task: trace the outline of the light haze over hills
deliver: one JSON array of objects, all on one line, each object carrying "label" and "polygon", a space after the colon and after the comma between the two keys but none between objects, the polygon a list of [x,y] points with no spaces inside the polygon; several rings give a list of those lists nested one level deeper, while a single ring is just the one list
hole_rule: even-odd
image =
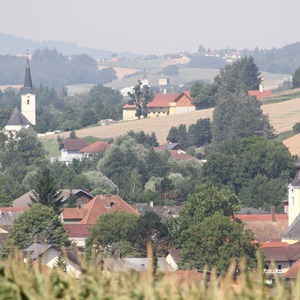
[{"label": "light haze over hills", "polygon": [[183,51],[196,52],[200,43],[206,48],[214,49],[229,48],[244,49],[281,47],[299,40],[298,27],[298,14],[300,6],[300,2],[296,0],[290,0],[286,2],[278,0],[258,0],[246,1],[230,0],[200,1],[196,0],[178,1],[164,0],[166,1],[153,0],[148,2],[135,0],[126,1],[68,0],[61,1],[57,0],[47,1],[26,0],[28,1],[11,0],[2,2],[1,11],[0,28],[3,33],[37,41],[43,41],[47,40],[71,42],[81,47],[86,47],[96,49],[106,49],[116,52],[127,51],[144,54],[152,54],[177,53]]}]

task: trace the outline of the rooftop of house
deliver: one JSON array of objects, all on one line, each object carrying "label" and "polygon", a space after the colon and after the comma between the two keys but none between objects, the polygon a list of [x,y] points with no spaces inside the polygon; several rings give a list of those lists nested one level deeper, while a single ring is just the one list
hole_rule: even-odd
[{"label": "rooftop of house", "polygon": [[171,248],[173,249],[169,249],[168,252],[172,257],[173,259],[176,263],[180,261],[180,251],[179,249]]},{"label": "rooftop of house", "polygon": [[143,215],[147,212],[153,212],[159,215],[162,219],[173,218],[173,217],[178,215],[180,210],[183,207],[181,206],[163,206],[157,205],[151,206],[147,203],[133,203],[132,206],[133,207],[142,215]]},{"label": "rooftop of house", "polygon": [[80,224],[95,224],[97,219],[101,214],[119,211],[122,211],[139,215],[139,212],[118,196],[114,195],[98,195],[91,200],[82,208],[65,208],[63,211],[63,219],[66,221],[72,219],[72,220],[77,219]]},{"label": "rooftop of house", "polygon": [[91,144],[79,150],[81,151],[78,152],[85,153],[99,153],[99,152],[107,149],[111,147],[111,144],[106,143],[104,142],[98,141],[96,142]]},{"label": "rooftop of house", "polygon": [[[62,200],[63,202],[67,200],[70,196],[74,195],[77,197],[85,197],[89,199],[92,199],[93,197],[92,195],[85,191],[80,189],[62,189],[61,192],[62,192],[61,195],[63,198]],[[12,203],[12,207],[15,208],[20,207],[28,207],[31,202],[31,198],[29,197],[33,196],[33,190],[31,190],[13,201]]]},{"label": "rooftop of house", "polygon": [[87,238],[90,234],[89,228],[91,228],[91,225],[81,224],[64,224],[64,227],[68,233],[69,238]]},{"label": "rooftop of house", "polygon": [[64,149],[68,151],[78,151],[78,152],[83,148],[88,146],[89,144],[84,139],[76,138],[67,138],[61,143],[60,148],[60,149]]},{"label": "rooftop of house", "polygon": [[284,278],[289,279],[293,279],[297,278],[298,274],[299,276],[300,266],[300,259],[298,259],[290,268],[283,276]]},{"label": "rooftop of house", "polygon": [[157,147],[154,147],[155,152],[156,151],[167,150],[183,150],[183,149],[179,143],[165,143]]},{"label": "rooftop of house", "polygon": [[267,241],[265,242],[261,242],[261,247],[264,248],[269,248],[280,247],[284,247],[288,246],[288,243],[284,242],[282,242],[278,241],[278,242]]},{"label": "rooftop of house", "polygon": [[[181,92],[183,93],[179,93],[161,94],[156,94],[152,101],[149,103],[147,105],[148,108],[155,107],[170,107],[170,103],[173,102],[177,102],[181,97],[185,96],[191,100],[189,92]],[[135,105],[134,105],[127,104],[122,107],[124,108],[135,108]]]},{"label": "rooftop of house", "polygon": [[185,151],[181,150],[169,150],[169,152],[174,159],[178,161],[186,160],[191,159],[198,159],[186,153]]},{"label": "rooftop of house", "polygon": [[261,90],[252,90],[248,91],[248,93],[250,96],[254,96],[258,99],[256,100],[260,100],[274,95],[273,94],[271,91],[267,90],[259,91]]},{"label": "rooftop of house", "polygon": [[286,230],[283,234],[283,236],[282,237],[286,239],[299,240],[300,240],[300,213],[293,222]]},{"label": "rooftop of house", "polygon": [[283,261],[295,261],[299,259],[300,257],[300,242],[284,247],[272,247],[264,248],[265,258],[266,261],[272,261],[276,262]]},{"label": "rooftop of house", "polygon": [[[272,241],[281,241],[283,233],[287,230],[288,226],[288,218],[287,214],[276,214],[272,218],[272,214],[248,214],[244,215],[242,214],[238,214],[235,216],[245,223],[245,229],[251,230],[254,234],[254,239],[259,242]],[[275,221],[271,219],[275,216]]]}]

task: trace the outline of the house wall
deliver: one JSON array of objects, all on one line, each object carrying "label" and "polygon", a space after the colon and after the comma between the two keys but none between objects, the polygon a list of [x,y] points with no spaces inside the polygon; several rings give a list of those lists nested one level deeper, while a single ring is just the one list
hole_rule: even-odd
[{"label": "house wall", "polygon": [[69,152],[65,149],[61,149],[61,154],[60,161],[67,162],[72,162],[73,159],[78,159],[80,160],[83,156],[83,154],[79,152],[71,151]]},{"label": "house wall", "polygon": [[300,191],[299,187],[295,187],[290,184],[288,187],[288,201],[289,205],[288,210],[288,226],[290,226],[299,214],[300,210]]},{"label": "house wall", "polygon": [[[269,268],[268,269],[264,269],[264,273],[269,274],[283,274],[287,272],[290,268],[292,266],[293,262],[285,261],[279,261],[277,262],[268,262],[265,264],[269,266]],[[280,267],[281,265],[281,269]]]},{"label": "house wall", "polygon": [[149,108],[148,109],[148,117],[154,117],[165,116],[169,114],[169,107],[151,107]]},{"label": "house wall", "polygon": [[5,127],[5,131],[8,131],[17,132],[24,128],[24,129],[29,128],[29,125],[24,126],[18,125],[6,125]]},{"label": "house wall", "polygon": [[85,242],[86,238],[82,238],[76,237],[77,238],[73,237],[70,237],[69,240],[75,242],[77,247],[84,248],[85,246]]},{"label": "house wall", "polygon": [[178,270],[178,266],[176,262],[175,262],[173,258],[169,253],[166,258],[167,263],[169,264],[172,269],[172,270],[176,271],[174,270]]},{"label": "house wall", "polygon": [[196,108],[192,103],[190,99],[185,95],[183,95],[176,103],[176,114],[185,113],[193,111],[197,110],[196,109]]},{"label": "house wall", "polygon": [[50,249],[46,251],[45,251],[41,257],[40,256],[40,261],[42,265],[45,265],[51,268],[53,268],[57,263],[58,257],[59,257],[61,253],[58,251],[54,249]]},{"label": "house wall", "polygon": [[134,109],[129,108],[131,109],[129,109],[125,108],[127,109],[123,109],[123,120],[129,120],[136,119],[135,112],[136,114],[136,110]]}]

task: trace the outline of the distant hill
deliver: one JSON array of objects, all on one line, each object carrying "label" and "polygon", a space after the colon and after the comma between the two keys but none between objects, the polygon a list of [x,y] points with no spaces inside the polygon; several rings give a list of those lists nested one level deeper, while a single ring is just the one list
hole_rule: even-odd
[{"label": "distant hill", "polygon": [[66,55],[87,54],[97,59],[107,59],[112,57],[110,56],[114,53],[121,57],[133,58],[134,57],[138,57],[142,56],[139,54],[128,52],[115,52],[99,49],[95,49],[84,47],[80,47],[73,43],[66,42],[60,41],[48,41],[38,42],[28,39],[21,38],[10,35],[4,33],[0,33],[0,54],[11,54],[15,55],[20,54],[26,54],[27,48],[31,54],[37,49],[42,49],[46,47],[52,49],[56,48],[60,52],[62,52]]}]

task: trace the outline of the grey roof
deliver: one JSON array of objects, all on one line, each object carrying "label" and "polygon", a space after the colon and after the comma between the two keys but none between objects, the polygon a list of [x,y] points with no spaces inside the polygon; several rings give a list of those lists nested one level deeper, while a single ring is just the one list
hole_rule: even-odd
[{"label": "grey roof", "polygon": [[14,221],[23,213],[23,211],[13,212],[5,212],[1,211],[0,214],[0,226],[5,225],[13,225]]},{"label": "grey roof", "polygon": [[160,206],[154,205],[153,207],[146,203],[133,203],[131,206],[137,210],[141,215],[143,215],[147,212],[153,212],[157,214],[162,218],[164,219],[174,217],[174,215],[177,216],[182,206]]},{"label": "grey roof", "polygon": [[296,240],[300,240],[300,213],[293,222],[284,233],[282,236],[282,238]]},{"label": "grey roof", "polygon": [[32,125],[24,115],[16,108],[14,108],[10,117],[8,121],[7,125],[19,125],[21,126]]},{"label": "grey roof", "polygon": [[32,245],[27,248],[23,251],[25,256],[30,256],[31,259],[34,260],[37,258],[49,249],[53,247],[53,245],[45,244],[33,243]]},{"label": "grey roof", "polygon": [[33,89],[31,75],[29,61],[27,57],[25,72],[24,84],[22,92],[25,93],[29,93],[33,92]]},{"label": "grey roof", "polygon": [[[103,262],[108,271],[113,272],[126,272],[132,270],[139,271],[137,272],[142,272],[147,270],[147,264],[149,263],[149,259],[147,258],[124,258],[120,259],[110,258],[104,258]],[[172,270],[169,264],[167,263],[165,258],[161,257],[162,258],[158,258],[158,270],[162,272],[171,271],[173,271]]]},{"label": "grey roof", "polygon": [[[84,196],[91,200],[93,197],[93,196],[83,190],[79,189],[62,189],[61,197],[63,197],[62,200],[62,202],[66,201],[71,195],[74,195],[80,197]],[[15,207],[28,207],[31,202],[31,198],[29,197],[33,196],[33,190],[31,190],[13,201],[12,206]]]}]

